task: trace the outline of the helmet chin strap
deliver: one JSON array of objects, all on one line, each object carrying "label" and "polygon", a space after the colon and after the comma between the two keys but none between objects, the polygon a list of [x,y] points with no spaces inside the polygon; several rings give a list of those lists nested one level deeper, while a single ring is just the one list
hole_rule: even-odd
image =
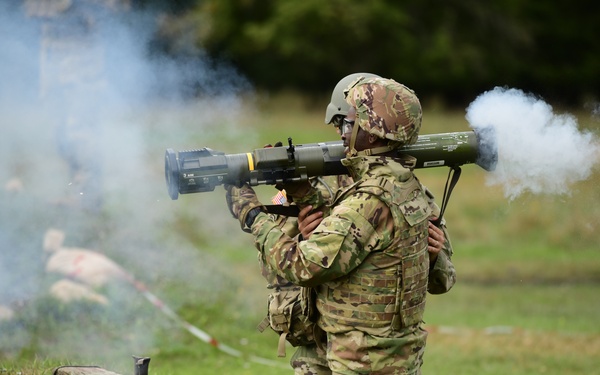
[{"label": "helmet chin strap", "polygon": [[353,125],[351,139],[349,147],[349,156],[354,157],[352,156],[357,156],[360,154],[359,153],[355,148],[356,137],[357,137],[359,125],[357,124],[356,123],[354,127]]},{"label": "helmet chin strap", "polygon": [[380,146],[382,147],[370,148],[372,149],[367,149],[360,151],[357,152],[357,156],[368,156],[381,154],[386,153],[394,149],[388,146]]}]

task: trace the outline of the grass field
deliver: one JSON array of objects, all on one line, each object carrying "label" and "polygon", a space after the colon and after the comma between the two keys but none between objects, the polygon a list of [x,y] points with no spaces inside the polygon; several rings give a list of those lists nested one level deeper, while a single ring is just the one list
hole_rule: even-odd
[{"label": "grass field", "polygon": [[[151,356],[150,374],[291,374],[286,368],[287,359],[276,358],[277,337],[270,332],[258,333],[256,327],[265,313],[266,293],[250,238],[228,214],[220,187],[210,193],[186,195],[173,202],[168,198],[164,182],[163,153],[168,146],[177,150],[206,146],[229,153],[245,152],[292,136],[296,144],[336,139],[334,131],[323,124],[323,105],[290,96],[240,103],[207,103],[180,107],[158,106],[151,112],[133,111],[122,122],[135,124],[121,131],[104,162],[107,167],[105,208],[101,216],[90,218],[53,202],[61,188],[34,189],[36,177],[65,174],[64,167],[49,145],[45,145],[44,172],[23,173],[24,193],[0,193],[5,241],[12,256],[5,285],[10,285],[14,318],[0,322],[0,375],[50,374],[53,367],[68,364],[98,365],[121,374],[133,374],[132,355]],[[600,174],[597,169],[589,179],[574,186],[570,196],[525,195],[509,201],[498,187],[486,186],[486,172],[476,166],[465,166],[446,213],[454,248],[458,282],[448,294],[429,297],[425,320],[430,333],[423,372],[427,374],[591,374],[599,372],[600,344],[600,242],[596,236],[600,229]],[[151,304],[137,290],[126,284],[110,285],[100,290],[112,300],[108,307],[84,302],[62,305],[48,296],[48,287],[58,276],[45,274],[41,245],[42,234],[48,227],[59,227],[67,232],[67,245],[99,250],[123,266],[186,321],[212,335],[216,339],[244,353],[244,358],[233,357],[203,342]],[[422,133],[431,133],[469,130],[462,111],[428,110],[426,103]],[[443,192],[447,169],[419,170],[420,179],[439,197]],[[598,134],[598,121],[580,113],[580,125]],[[258,187],[257,192],[265,201],[273,192],[273,187]],[[252,355],[271,360],[277,364],[266,365],[250,360]],[[30,156],[15,163],[26,167],[39,161]]]}]

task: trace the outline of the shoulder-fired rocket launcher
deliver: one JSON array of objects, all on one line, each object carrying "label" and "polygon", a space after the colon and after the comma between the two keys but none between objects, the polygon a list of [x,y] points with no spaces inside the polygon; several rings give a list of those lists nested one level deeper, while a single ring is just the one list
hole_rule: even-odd
[{"label": "shoulder-fired rocket launcher", "polygon": [[[213,191],[216,186],[224,184],[240,185],[247,183],[252,186],[261,185],[272,185],[280,183],[307,180],[309,177],[346,174],[347,170],[340,162],[345,157],[343,141],[293,145],[290,137],[288,147],[275,147],[255,149],[251,152],[235,154],[227,154],[207,148],[177,152],[167,148],[165,155],[165,174],[169,196],[175,201],[179,194],[183,194]],[[466,164],[474,163],[488,171],[494,170],[497,159],[497,155],[493,127],[484,130],[423,135],[419,136],[416,143],[397,149],[398,153],[410,155],[417,159],[416,168],[425,168],[447,166],[453,168]]]}]

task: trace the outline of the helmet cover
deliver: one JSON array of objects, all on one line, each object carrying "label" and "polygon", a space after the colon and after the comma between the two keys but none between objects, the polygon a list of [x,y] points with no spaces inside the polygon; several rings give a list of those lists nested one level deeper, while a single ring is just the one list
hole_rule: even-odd
[{"label": "helmet cover", "polygon": [[422,109],[419,100],[413,90],[391,79],[377,78],[358,79],[349,86],[346,91],[346,100],[348,104],[355,107],[357,111],[357,123],[362,129],[375,136],[397,142],[396,146],[413,144],[417,141],[422,119]]}]

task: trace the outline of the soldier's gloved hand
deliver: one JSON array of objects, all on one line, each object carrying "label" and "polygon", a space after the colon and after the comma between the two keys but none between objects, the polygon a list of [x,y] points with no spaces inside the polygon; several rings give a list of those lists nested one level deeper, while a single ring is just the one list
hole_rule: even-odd
[{"label": "soldier's gloved hand", "polygon": [[[300,182],[291,182],[276,184],[275,187],[279,190],[285,190],[286,196],[290,202],[294,201],[294,197],[296,197],[296,201],[301,197],[308,193],[312,187],[308,181],[304,181]],[[283,147],[283,142],[279,141],[274,144],[275,145],[268,144],[264,146],[264,148],[279,147]]]},{"label": "soldier's gloved hand", "polygon": [[275,185],[277,189],[281,190],[285,190],[287,196],[289,201],[294,201],[298,202],[303,197],[310,192],[313,188],[309,181],[301,181],[299,182],[292,182],[280,183]]},{"label": "soldier's gloved hand", "polygon": [[224,187],[226,191],[226,201],[229,209],[234,218],[237,218],[240,222],[242,230],[246,232],[251,232],[251,227],[258,213],[262,212],[266,212],[264,205],[259,201],[254,190],[246,184],[239,188],[233,185],[226,185]]}]

